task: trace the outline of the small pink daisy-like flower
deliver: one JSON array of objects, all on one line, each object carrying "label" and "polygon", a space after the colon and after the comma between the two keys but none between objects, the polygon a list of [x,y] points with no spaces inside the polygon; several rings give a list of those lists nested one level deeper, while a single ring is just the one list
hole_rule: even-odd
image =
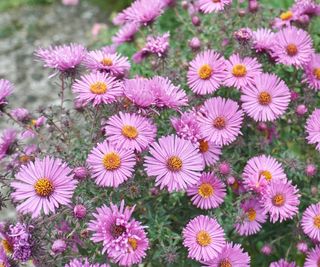
[{"label": "small pink daisy-like flower", "polygon": [[280,259],[280,260],[276,262],[272,262],[269,266],[270,267],[296,267],[296,266],[295,262],[287,262],[286,260],[282,259]]},{"label": "small pink daisy-like flower", "polygon": [[67,264],[63,267],[110,267],[110,265],[108,264],[99,264],[97,263],[93,264],[89,262],[87,258],[83,259],[73,259]]},{"label": "small pink daisy-like flower", "polygon": [[10,154],[12,146],[16,143],[17,139],[17,133],[15,129],[6,129],[3,133],[0,142],[0,160],[2,160],[6,155]]},{"label": "small pink daisy-like flower", "polygon": [[157,129],[153,123],[148,119],[144,117],[138,115],[120,112],[118,115],[114,115],[107,121],[107,125],[105,128],[107,138],[111,143],[120,148],[136,150],[138,153],[145,149],[155,140]]},{"label": "small pink daisy-like flower", "polygon": [[320,109],[315,109],[312,113],[307,120],[305,128],[307,135],[307,137],[306,138],[309,144],[316,144],[316,148],[319,152],[320,150]]},{"label": "small pink daisy-like flower", "polygon": [[300,203],[299,199],[300,195],[298,194],[299,190],[291,184],[291,181],[271,180],[271,182],[268,186],[266,190],[265,194],[262,195],[261,204],[265,211],[270,214],[270,220],[273,224],[280,219],[280,222],[284,221],[288,219],[292,219],[298,212],[298,207]]},{"label": "small pink daisy-like flower", "polygon": [[200,261],[208,261],[216,258],[223,249],[226,243],[225,239],[225,235],[223,230],[216,220],[207,216],[201,215],[193,219],[187,224],[183,230],[183,244],[188,250],[188,257]]},{"label": "small pink daisy-like flower", "polygon": [[[252,158],[248,161],[245,167],[242,175],[244,184],[247,189],[252,190],[258,193],[263,193],[266,188],[267,184],[268,184],[272,181],[277,181],[279,180],[286,181],[287,177],[281,164],[274,158],[270,156],[265,155],[261,155]],[[262,179],[266,183],[262,183]]]},{"label": "small pink daisy-like flower", "polygon": [[18,202],[23,201],[22,203],[17,206],[17,211],[24,213],[22,214],[31,213],[33,218],[38,217],[43,211],[46,216],[51,212],[55,213],[56,209],[61,205],[68,205],[71,201],[73,193],[76,187],[77,181],[73,178],[72,169],[59,159],[55,159],[51,157],[46,157],[43,159],[36,158],[34,162],[30,162],[26,165],[22,165],[19,172],[16,175],[15,180],[11,183],[11,187],[16,190],[12,194],[13,199]]},{"label": "small pink daisy-like flower", "polygon": [[199,150],[190,142],[192,141],[182,139],[174,135],[161,137],[158,142],[151,145],[150,152],[151,156],[146,156],[144,165],[148,176],[156,176],[156,186],[160,185],[161,190],[162,188],[167,187],[169,192],[184,189],[191,185],[195,184],[198,180],[201,174],[200,172],[204,169],[204,162]]},{"label": "small pink daisy-like flower", "polygon": [[87,162],[91,170],[92,174],[92,178],[95,179],[96,184],[100,186],[104,186],[117,187],[131,177],[136,163],[135,154],[134,156],[133,150],[129,150],[122,148],[116,147],[107,141],[107,140],[102,143],[98,143],[97,146],[93,148],[88,156]]},{"label": "small pink daisy-like flower", "polygon": [[108,104],[116,101],[116,98],[122,95],[123,92],[121,84],[115,77],[112,77],[105,73],[96,72],[98,73],[94,73],[83,75],[81,78],[76,80],[72,87],[72,91],[76,94],[76,100],[82,101],[83,105],[86,105],[91,102],[95,106],[103,103]]},{"label": "small pink daisy-like flower", "polygon": [[130,64],[127,57],[125,57],[117,53],[105,53],[104,51],[100,50],[96,50],[94,51],[90,51],[84,59],[83,63],[86,67],[92,71],[106,72],[111,74],[112,76],[121,77],[126,76],[128,73],[130,68]]},{"label": "small pink daisy-like flower", "polygon": [[222,154],[221,147],[211,142],[209,142],[203,139],[200,139],[198,142],[201,155],[202,155],[206,165],[209,166],[218,161],[221,154]]},{"label": "small pink daisy-like flower", "polygon": [[36,57],[44,62],[44,67],[51,68],[63,72],[69,72],[75,70],[82,62],[87,53],[85,47],[79,44],[71,44],[69,45],[60,45],[43,49],[45,48],[39,48],[35,53]]},{"label": "small pink daisy-like flower", "polygon": [[242,107],[245,112],[252,118],[256,121],[273,121],[283,115],[288,107],[290,100],[290,91],[286,84],[275,75],[273,74],[269,74],[261,73],[254,78],[254,85],[250,84],[244,88],[243,88],[242,92],[241,101],[243,102]]},{"label": "small pink daisy-like flower", "polygon": [[134,38],[135,34],[139,31],[139,25],[135,23],[128,23],[119,29],[119,30],[112,38],[113,44],[114,42],[117,46],[118,45],[122,44],[126,42],[131,42]]},{"label": "small pink daisy-like flower", "polygon": [[318,91],[320,90],[320,54],[313,54],[310,60],[304,67],[304,69],[303,82],[307,83],[309,86],[311,88]]},{"label": "small pink daisy-like flower", "polygon": [[217,177],[212,173],[202,173],[199,181],[194,185],[188,187],[187,192],[188,196],[192,196],[191,200],[194,205],[201,209],[206,209],[217,208],[224,200],[226,193],[226,188],[224,183]]},{"label": "small pink daisy-like flower", "polygon": [[225,69],[226,67],[224,58],[218,53],[213,50],[208,50],[198,54],[190,63],[190,65],[187,76],[188,81],[188,85],[195,94],[204,95],[216,91],[221,85],[225,77]]},{"label": "small pink daisy-like flower", "polygon": [[239,54],[233,54],[226,62],[226,71],[224,83],[227,86],[231,87],[235,87],[238,89],[242,89],[249,85],[254,85],[254,77],[255,77],[262,72],[261,65],[255,58],[246,57],[242,59],[240,58]]},{"label": "small pink daisy-like flower", "polygon": [[272,46],[274,35],[274,34],[270,29],[266,28],[261,28],[254,31],[253,32],[253,47],[257,53],[258,52],[270,51]]},{"label": "small pink daisy-like flower", "polygon": [[207,262],[203,262],[204,266],[215,267],[230,267],[228,266],[235,267],[249,267],[250,265],[250,257],[248,253],[244,251],[240,244],[235,244],[231,242],[227,242],[222,250],[215,259],[211,260]]},{"label": "small pink daisy-like flower", "polygon": [[300,16],[305,15],[312,16],[316,15],[320,15],[320,4],[317,4],[317,2],[313,0],[295,0],[295,2],[293,6],[292,7],[292,11],[298,15]]},{"label": "small pink daisy-like flower", "polygon": [[169,48],[169,41],[170,33],[168,32],[162,35],[156,36],[148,36],[147,38],[147,42],[145,47],[145,51],[156,55],[159,57],[163,57],[167,52]]},{"label": "small pink daisy-like flower", "polygon": [[186,93],[178,86],[173,85],[171,81],[167,78],[165,78],[160,76],[156,76],[149,80],[149,85],[150,89],[149,90],[154,94],[155,98],[155,102],[156,106],[161,107],[166,107],[174,109],[178,109],[179,107],[188,105],[188,99]]},{"label": "small pink daisy-like flower", "polygon": [[273,54],[276,58],[277,62],[287,65],[292,65],[296,67],[301,67],[306,64],[310,62],[311,57],[314,52],[312,45],[312,40],[309,34],[305,31],[301,29],[298,29],[294,27],[289,27],[281,30],[275,34],[272,48]]},{"label": "small pink daisy-like flower", "polygon": [[293,21],[297,19],[297,15],[293,12],[291,10],[287,10],[289,11],[282,12],[279,17],[275,18],[275,20],[273,22],[273,28],[277,29],[281,29],[283,27],[289,27]]},{"label": "small pink daisy-like flower", "polygon": [[320,262],[320,245],[318,245],[308,253],[307,256],[304,266],[305,267],[312,267],[319,266]]},{"label": "small pink daisy-like flower", "polygon": [[264,210],[261,206],[258,200],[254,199],[249,199],[244,201],[241,205],[241,209],[239,217],[239,219],[235,225],[235,228],[238,233],[243,236],[247,236],[255,234],[260,231],[262,226],[261,224],[265,223],[267,219],[267,216]]},{"label": "small pink daisy-like flower", "polygon": [[9,81],[4,79],[0,79],[0,108],[7,104],[8,104],[7,99],[7,97],[11,95],[13,91],[13,84]]},{"label": "small pink daisy-like flower", "polygon": [[229,144],[234,141],[239,134],[241,134],[240,129],[242,124],[243,118],[243,111],[239,107],[238,103],[232,100],[219,97],[215,97],[205,101],[200,111],[200,116],[199,114],[198,120],[200,124],[201,133],[204,139],[217,145],[225,145]]},{"label": "small pink daisy-like flower", "polygon": [[304,212],[301,221],[302,228],[305,234],[309,236],[310,238],[319,242],[320,242],[320,203],[316,203],[318,204],[313,204],[308,207]]},{"label": "small pink daisy-like flower", "polygon": [[230,5],[232,2],[232,0],[198,0],[197,3],[201,11],[205,13],[206,14],[215,12],[216,13],[224,10],[226,6]]}]

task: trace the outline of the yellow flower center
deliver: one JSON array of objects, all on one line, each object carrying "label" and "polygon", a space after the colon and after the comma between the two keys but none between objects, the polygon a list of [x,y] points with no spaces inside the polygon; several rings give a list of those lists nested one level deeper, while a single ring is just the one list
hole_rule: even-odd
[{"label": "yellow flower center", "polygon": [[284,195],[280,194],[276,194],[272,199],[273,206],[274,205],[278,207],[279,207],[283,206],[285,202],[285,198]]},{"label": "yellow flower center", "polygon": [[31,126],[36,126],[37,120],[36,119],[32,119],[31,122]]},{"label": "yellow flower center", "polygon": [[203,183],[199,186],[198,191],[198,193],[201,197],[206,198],[210,197],[214,194],[214,190],[213,186],[209,183]]},{"label": "yellow flower center", "polygon": [[6,253],[7,254],[11,254],[13,252],[13,248],[11,244],[5,239],[4,238],[1,242],[3,248]]},{"label": "yellow flower center", "polygon": [[249,208],[246,213],[247,214],[247,218],[250,219],[248,220],[252,222],[253,221],[256,219],[256,212],[253,208]]},{"label": "yellow flower center", "polygon": [[260,175],[260,176],[263,175],[268,182],[270,182],[272,178],[272,175],[269,171],[265,170],[261,172]]},{"label": "yellow flower center", "polygon": [[317,214],[314,218],[314,226],[318,228],[319,230],[320,228],[320,213],[318,216]]},{"label": "yellow flower center", "polygon": [[244,77],[246,75],[247,71],[246,66],[242,64],[237,64],[233,66],[232,73],[235,77]]},{"label": "yellow flower center", "polygon": [[138,245],[138,243],[136,239],[134,238],[128,238],[128,242],[131,247],[134,251],[137,249]]},{"label": "yellow flower center", "polygon": [[22,163],[26,163],[30,161],[31,159],[31,157],[27,155],[21,155],[19,158],[19,162]]},{"label": "yellow flower center", "polygon": [[289,56],[294,56],[298,53],[298,49],[296,45],[294,44],[288,44],[286,48],[286,51]]},{"label": "yellow flower center", "polygon": [[209,150],[209,146],[208,141],[207,141],[203,139],[199,141],[199,149],[201,153],[204,153],[208,151]]},{"label": "yellow flower center", "polygon": [[313,73],[317,80],[320,80],[320,68],[315,68],[313,71]]},{"label": "yellow flower center", "polygon": [[108,58],[103,58],[101,62],[102,65],[105,66],[112,66],[113,64],[113,63],[112,59]]},{"label": "yellow flower center", "polygon": [[128,125],[124,125],[122,129],[122,135],[130,139],[134,139],[138,136],[138,132],[136,127]]},{"label": "yellow flower center", "polygon": [[171,156],[167,161],[167,166],[170,171],[176,172],[181,170],[182,169],[182,165],[183,165],[182,161],[179,157],[175,156]]},{"label": "yellow flower center", "polygon": [[100,95],[106,93],[107,89],[107,84],[104,82],[96,82],[90,85],[90,90],[93,94],[97,94]]},{"label": "yellow flower center", "polygon": [[210,245],[212,241],[211,237],[207,231],[202,230],[197,233],[196,240],[199,245],[204,247]]},{"label": "yellow flower center", "polygon": [[292,18],[293,14],[291,11],[288,11],[281,13],[280,18],[284,21],[288,20]]},{"label": "yellow flower center", "polygon": [[53,183],[48,179],[46,178],[40,178],[42,179],[38,179],[34,186],[35,191],[37,194],[38,195],[42,197],[47,197],[51,195],[53,193],[54,189]]},{"label": "yellow flower center", "polygon": [[219,116],[220,117],[215,118],[213,122],[213,126],[218,129],[220,130],[224,128],[226,123],[224,118]]},{"label": "yellow flower center", "polygon": [[204,64],[203,67],[202,65],[198,71],[198,74],[200,78],[205,80],[210,78],[212,74],[213,70],[209,64]]},{"label": "yellow flower center", "polygon": [[259,96],[259,103],[262,105],[269,105],[271,102],[271,96],[268,92],[264,91],[260,93]]},{"label": "yellow flower center", "polygon": [[223,259],[221,262],[220,260],[219,267],[232,267],[232,266],[231,262],[227,259]]},{"label": "yellow flower center", "polygon": [[0,263],[0,267],[7,267],[3,264],[5,263]]},{"label": "yellow flower center", "polygon": [[120,156],[116,153],[114,152],[110,152],[112,153],[105,154],[102,160],[103,165],[105,168],[105,169],[110,171],[115,170],[119,168],[121,164],[121,160]]}]

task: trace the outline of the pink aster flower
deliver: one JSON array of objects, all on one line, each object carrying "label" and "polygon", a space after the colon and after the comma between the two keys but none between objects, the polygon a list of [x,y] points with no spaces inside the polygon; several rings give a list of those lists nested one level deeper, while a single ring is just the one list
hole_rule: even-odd
[{"label": "pink aster flower", "polygon": [[320,54],[313,54],[310,60],[304,67],[304,69],[303,82],[307,83],[309,87],[315,90],[319,91],[320,89]]},{"label": "pink aster flower", "polygon": [[28,110],[24,108],[18,108],[11,110],[11,112],[10,113],[12,117],[18,121],[22,122],[26,122],[30,119],[30,115]]},{"label": "pink aster flower", "polygon": [[292,7],[292,11],[298,15],[300,16],[305,15],[312,16],[316,15],[320,15],[320,4],[317,4],[316,1],[312,0],[295,0],[295,2],[293,6]]},{"label": "pink aster flower", "polygon": [[133,114],[120,112],[118,115],[114,115],[107,121],[107,125],[105,128],[107,138],[111,143],[120,148],[136,150],[138,153],[145,149],[155,140],[157,129],[151,120],[141,116]]},{"label": "pink aster flower", "polygon": [[168,32],[162,35],[156,36],[148,36],[146,45],[144,49],[148,52],[156,55],[159,57],[164,57],[167,52],[169,48],[169,41],[170,33]]},{"label": "pink aster flower", "polygon": [[187,224],[183,230],[183,244],[188,250],[188,257],[200,261],[208,261],[218,257],[219,253],[221,253],[226,243],[223,229],[218,223],[216,219],[207,216],[201,215],[193,219]]},{"label": "pink aster flower", "polygon": [[117,53],[105,53],[104,51],[100,50],[89,51],[83,62],[84,66],[85,66],[92,71],[106,72],[111,74],[112,76],[121,77],[126,76],[128,73],[130,68],[130,64],[127,57],[125,57]]},{"label": "pink aster flower", "polygon": [[0,108],[7,104],[8,104],[7,99],[7,97],[11,95],[13,91],[13,84],[9,81],[4,79],[0,79]]},{"label": "pink aster flower", "polygon": [[287,262],[286,260],[282,259],[280,259],[280,260],[276,262],[272,262],[269,266],[270,267],[296,267],[296,266],[295,262]]},{"label": "pink aster flower", "polygon": [[92,173],[92,177],[97,185],[102,186],[118,187],[121,184],[127,180],[132,176],[136,162],[135,156],[133,150],[129,150],[122,148],[116,147],[110,143],[107,140],[102,143],[98,143],[96,147],[93,148],[88,156],[87,163],[89,166]]},{"label": "pink aster flower", "polygon": [[197,3],[201,11],[206,14],[209,13],[216,13],[224,10],[226,6],[230,5],[232,2],[232,0],[197,0]]},{"label": "pink aster flower", "polygon": [[194,185],[188,187],[187,191],[187,195],[191,197],[191,200],[194,205],[201,209],[206,209],[217,208],[224,200],[226,193],[226,187],[224,183],[217,177],[212,173],[202,173],[199,181]]},{"label": "pink aster flower", "polygon": [[79,79],[76,80],[72,87],[72,91],[76,94],[76,100],[82,101],[83,105],[86,105],[91,102],[95,106],[103,103],[108,104],[116,101],[116,98],[122,95],[123,91],[121,82],[117,81],[115,77],[112,77],[105,73],[96,72],[98,73],[92,73],[84,75]]},{"label": "pink aster flower", "polygon": [[204,162],[199,150],[190,142],[192,141],[182,139],[174,135],[161,137],[158,142],[151,145],[150,152],[151,156],[145,157],[145,162],[144,166],[148,176],[156,176],[156,186],[160,185],[161,190],[162,188],[167,187],[169,192],[184,189],[191,185],[195,184],[198,180],[201,174],[200,172],[204,169]]},{"label": "pink aster flower", "polygon": [[309,117],[308,117],[305,128],[307,135],[307,137],[306,138],[309,144],[316,144],[316,148],[319,152],[320,150],[320,109],[315,109]]},{"label": "pink aster flower", "polygon": [[288,27],[281,30],[275,34],[274,38],[273,47],[272,45],[273,56],[276,57],[276,61],[285,65],[294,66],[300,68],[304,65],[310,62],[311,57],[314,52],[312,45],[312,40],[309,34],[304,30],[293,27]]},{"label": "pink aster flower", "polygon": [[266,222],[267,218],[267,216],[264,210],[261,206],[258,200],[252,198],[252,199],[245,200],[241,205],[240,216],[239,214],[239,219],[235,225],[235,228],[238,233],[243,236],[247,236],[255,234],[261,230],[262,224]]},{"label": "pink aster flower", "polygon": [[305,267],[314,267],[319,265],[320,261],[320,245],[318,245],[308,253],[307,256],[304,266]]},{"label": "pink aster flower", "polygon": [[250,84],[244,88],[243,88],[242,92],[241,101],[243,102],[242,107],[245,112],[252,118],[256,121],[273,121],[283,115],[288,107],[290,100],[290,91],[286,84],[274,74],[268,74],[262,73],[254,77],[254,84]]},{"label": "pink aster flower", "polygon": [[67,264],[63,267],[110,267],[110,265],[108,264],[99,264],[97,263],[93,264],[89,262],[87,258],[83,259],[73,259]]},{"label": "pink aster flower", "polygon": [[204,139],[217,145],[225,145],[229,144],[234,141],[239,134],[241,134],[240,129],[242,124],[243,118],[243,111],[239,107],[238,103],[232,100],[219,97],[215,97],[209,99],[205,101],[200,111],[201,114],[199,115],[198,120],[200,124],[201,133]]},{"label": "pink aster flower", "polygon": [[270,51],[272,46],[274,35],[274,34],[270,29],[266,28],[260,28],[255,31],[253,31],[253,47],[257,53],[258,52]]},{"label": "pink aster flower", "polygon": [[11,183],[11,187],[15,190],[11,195],[16,202],[23,202],[16,207],[18,211],[24,214],[30,213],[33,218],[38,217],[42,212],[47,216],[50,212],[55,213],[56,209],[61,205],[66,205],[70,204],[73,193],[76,187],[77,181],[73,178],[72,169],[68,167],[66,163],[62,162],[62,160],[47,156],[43,159],[36,158],[34,162],[30,162],[26,165],[22,165],[19,172],[16,175],[15,180]]},{"label": "pink aster flower", "polygon": [[203,262],[204,266],[215,267],[229,266],[240,267],[249,267],[250,265],[250,257],[248,253],[244,251],[240,244],[235,244],[231,242],[227,242],[222,250],[215,259],[211,260],[207,262]]},{"label": "pink aster flower", "polygon": [[272,181],[277,181],[279,180],[286,181],[287,177],[281,164],[274,158],[270,156],[265,155],[261,155],[252,158],[248,161],[245,167],[242,175],[244,184],[247,189],[252,190],[258,193],[263,193],[265,190],[267,185]]},{"label": "pink aster flower", "polygon": [[134,38],[135,34],[139,31],[139,25],[135,23],[128,23],[119,29],[119,30],[112,38],[112,42],[117,45],[123,44],[123,43],[127,42],[131,42]]},{"label": "pink aster flower", "polygon": [[265,211],[269,213],[271,222],[274,223],[280,219],[280,222],[284,221],[288,219],[292,219],[298,212],[298,207],[300,203],[299,199],[300,195],[298,194],[299,190],[291,184],[291,181],[271,180],[271,182],[268,186],[265,193],[262,197],[261,204]]},{"label": "pink aster flower", "polygon": [[44,67],[48,67],[61,72],[70,72],[75,70],[82,62],[87,53],[85,47],[79,44],[72,44],[68,45],[51,46],[48,48],[40,48],[36,50],[35,55],[37,58],[44,62]]},{"label": "pink aster flower", "polygon": [[254,77],[255,77],[262,72],[261,65],[256,58],[246,57],[242,59],[240,58],[239,54],[233,54],[226,62],[226,72],[224,82],[225,85],[231,87],[235,87],[238,89],[244,89],[246,86],[254,84]]},{"label": "pink aster flower", "polygon": [[209,94],[217,90],[222,84],[225,77],[225,69],[226,67],[224,58],[218,53],[213,50],[208,50],[198,54],[189,64],[189,68],[187,76],[188,81],[188,85],[194,93],[201,95]]},{"label": "pink aster flower", "polygon": [[318,204],[313,204],[308,207],[304,212],[301,221],[302,228],[305,234],[309,236],[310,238],[319,242],[320,242],[320,203],[316,203]]},{"label": "pink aster flower", "polygon": [[186,94],[183,89],[182,90],[179,86],[175,86],[168,78],[166,78],[159,76],[154,76],[149,82],[150,91],[154,94],[155,98],[155,102],[156,106],[161,107],[165,107],[174,109],[178,109],[179,107],[188,105],[188,99]]},{"label": "pink aster flower", "polygon": [[275,18],[275,19],[273,22],[273,28],[277,29],[281,29],[283,27],[287,27],[291,26],[291,23],[297,19],[298,15],[291,10],[287,10],[289,11],[282,12],[279,17]]},{"label": "pink aster flower", "polygon": [[0,142],[0,160],[1,160],[7,155],[11,153],[11,151],[10,151],[13,145],[16,143],[17,139],[17,133],[15,129],[6,129],[3,133]]}]

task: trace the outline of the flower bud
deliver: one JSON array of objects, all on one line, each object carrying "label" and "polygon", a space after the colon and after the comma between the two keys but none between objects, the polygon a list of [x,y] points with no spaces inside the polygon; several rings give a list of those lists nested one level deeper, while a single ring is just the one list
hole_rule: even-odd
[{"label": "flower bud", "polygon": [[75,179],[79,180],[83,180],[88,176],[88,172],[86,168],[82,166],[74,168],[74,175]]},{"label": "flower bud", "polygon": [[61,253],[65,251],[67,247],[67,245],[65,241],[61,239],[56,239],[58,240],[55,240],[53,244],[51,250],[52,248],[52,251],[56,254]]},{"label": "flower bud", "polygon": [[81,204],[79,204],[75,206],[73,212],[74,212],[74,216],[79,219],[83,219],[86,216],[87,210],[85,206]]}]

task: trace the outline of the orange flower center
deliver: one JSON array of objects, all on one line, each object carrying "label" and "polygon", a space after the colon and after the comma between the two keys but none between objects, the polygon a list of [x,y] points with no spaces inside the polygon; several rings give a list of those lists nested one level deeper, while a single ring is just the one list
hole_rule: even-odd
[{"label": "orange flower center", "polygon": [[214,194],[214,190],[213,186],[209,183],[202,183],[199,187],[198,189],[198,193],[201,197],[206,198],[207,198],[213,195]]},{"label": "orange flower center", "polygon": [[112,59],[108,58],[103,58],[101,62],[102,65],[105,66],[112,66],[113,64],[113,63]]},{"label": "orange flower center", "polygon": [[268,92],[264,91],[260,93],[259,96],[259,103],[262,105],[267,105],[271,103],[271,96]]},{"label": "orange flower center", "polygon": [[319,230],[320,228],[320,213],[318,216],[317,214],[314,218],[314,226],[318,228]]},{"label": "orange flower center", "polygon": [[232,267],[232,266],[231,262],[227,259],[224,259],[220,261],[219,266],[220,267]]},{"label": "orange flower center", "polygon": [[283,206],[285,202],[285,198],[284,195],[280,194],[276,194],[272,199],[273,206],[274,205],[278,207],[279,207]]},{"label": "orange flower center", "polygon": [[313,71],[313,73],[317,80],[320,80],[320,68],[315,68]]},{"label": "orange flower center", "polygon": [[42,179],[38,179],[34,186],[35,191],[37,194],[38,195],[42,197],[47,197],[51,195],[53,193],[54,189],[53,183],[48,179],[46,178],[40,178]]},{"label": "orange flower center", "polygon": [[181,170],[182,169],[182,165],[183,165],[182,161],[179,157],[175,156],[171,156],[167,161],[167,166],[170,171],[176,172]]},{"label": "orange flower center", "polygon": [[288,44],[286,48],[286,51],[288,55],[292,57],[293,56],[294,56],[298,53],[298,49],[296,45],[294,44]]},{"label": "orange flower center", "polygon": [[138,245],[137,239],[133,238],[128,238],[128,242],[131,247],[134,251],[137,249]]},{"label": "orange flower center", "polygon": [[212,241],[211,237],[207,231],[202,230],[197,233],[196,240],[199,245],[204,247],[210,245]]},{"label": "orange flower center", "polygon": [[218,129],[220,130],[224,128],[226,124],[225,120],[224,118],[219,116],[220,117],[215,118],[213,122],[213,126]]},{"label": "orange flower center", "polygon": [[204,64],[203,67],[202,65],[198,71],[198,74],[200,78],[205,80],[210,78],[213,72],[213,70],[209,64]]},{"label": "orange flower center", "polygon": [[122,129],[122,135],[130,139],[134,139],[138,136],[138,132],[136,127],[128,125],[124,125]]},{"label": "orange flower center", "polygon": [[105,168],[105,169],[110,171],[115,170],[119,168],[121,164],[121,160],[120,156],[116,153],[114,152],[110,152],[112,153],[105,154],[102,160],[103,165]]},{"label": "orange flower center", "polygon": [[90,85],[90,91],[94,94],[100,95],[106,93],[107,89],[107,84],[104,82],[97,82]]},{"label": "orange flower center", "polygon": [[5,239],[4,238],[1,242],[3,248],[6,253],[7,254],[11,254],[13,251],[13,246]]},{"label": "orange flower center", "polygon": [[232,73],[235,77],[244,77],[246,75],[247,71],[246,66],[242,64],[237,64],[233,66]]},{"label": "orange flower center", "polygon": [[209,150],[209,146],[208,141],[207,141],[203,139],[199,141],[199,148],[200,152],[204,153],[208,151]]},{"label": "orange flower center", "polygon": [[284,21],[288,20],[292,18],[293,14],[291,11],[288,11],[281,13],[280,18]]},{"label": "orange flower center", "polygon": [[270,182],[272,178],[272,174],[268,171],[266,170],[261,172],[260,171],[260,176],[263,175],[268,182]]},{"label": "orange flower center", "polygon": [[247,217],[249,220],[250,221],[252,222],[253,221],[256,219],[256,212],[253,208],[249,208],[247,212],[246,211]]},{"label": "orange flower center", "polygon": [[19,158],[19,162],[22,163],[26,163],[30,161],[31,159],[31,157],[27,155],[21,155]]}]

